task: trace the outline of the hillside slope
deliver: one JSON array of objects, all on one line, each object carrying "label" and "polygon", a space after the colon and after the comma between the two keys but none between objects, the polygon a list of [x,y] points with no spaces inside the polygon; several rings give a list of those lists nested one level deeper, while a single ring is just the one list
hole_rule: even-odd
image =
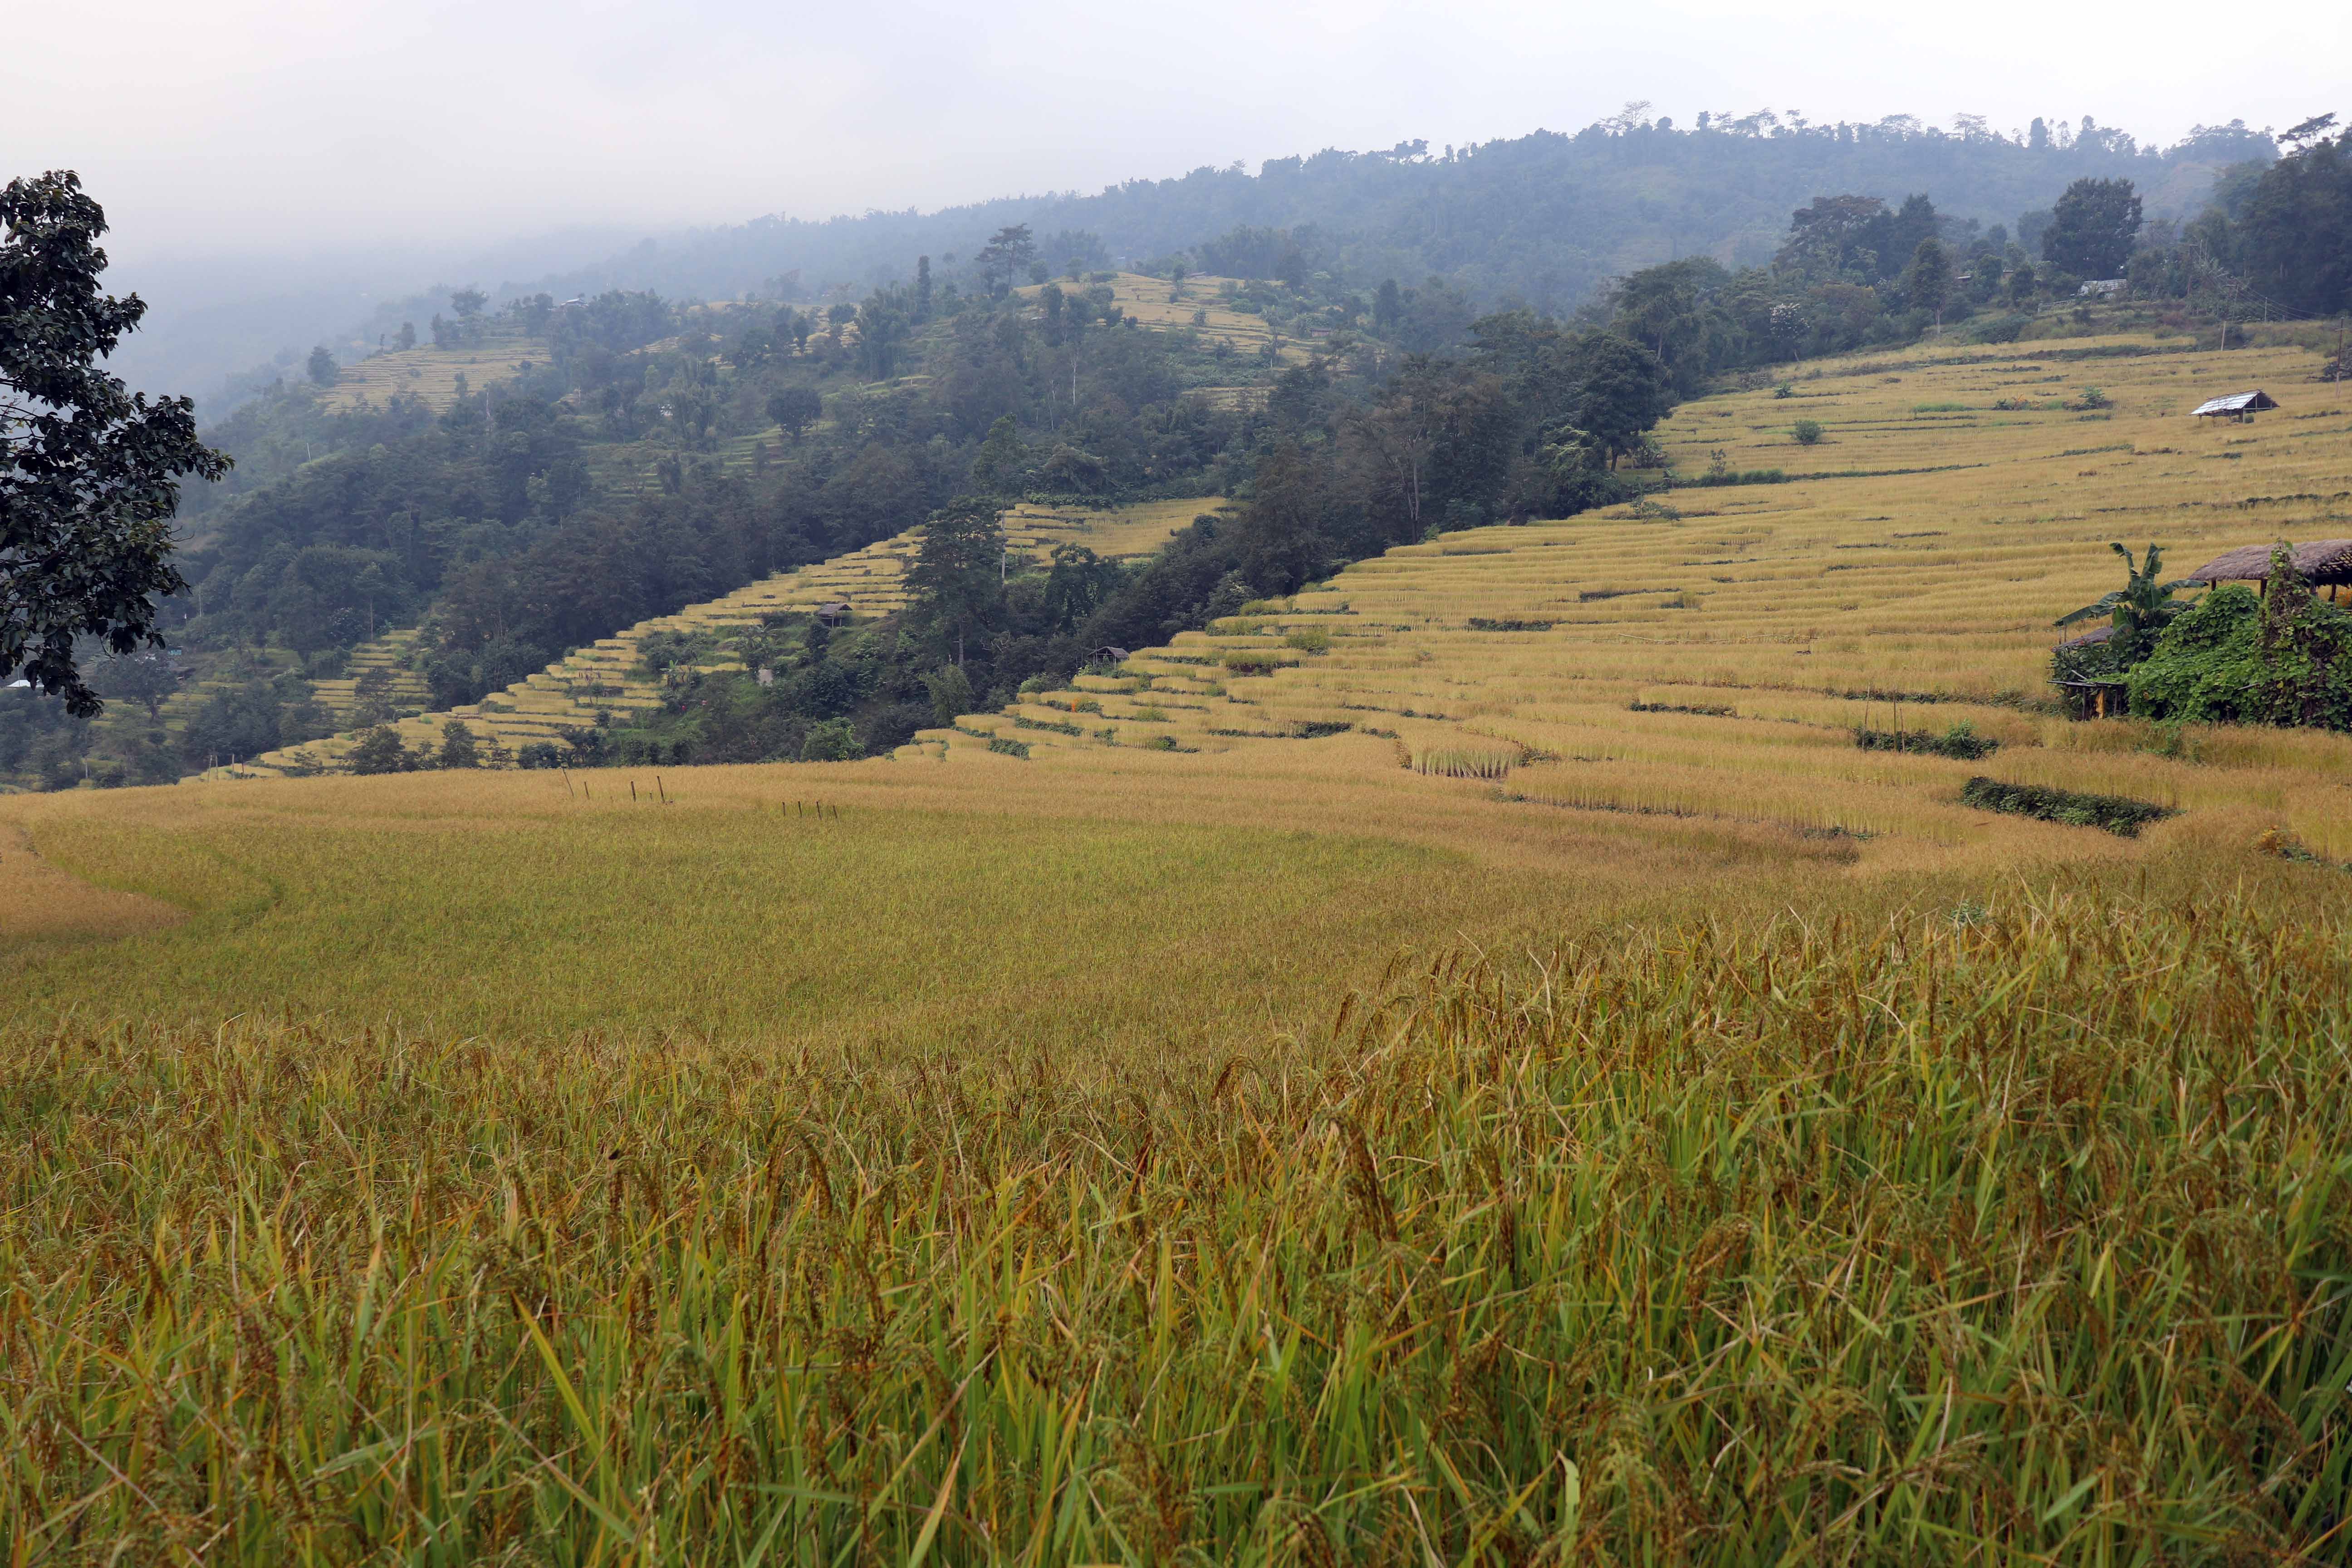
[{"label": "hillside slope", "polygon": [[[826,604],[845,604],[851,621],[887,615],[906,604],[904,579],[919,544],[919,531],[910,531],[845,556],[762,579],[719,598],[642,622],[583,649],[475,704],[401,718],[393,726],[408,746],[430,748],[440,742],[446,724],[462,722],[495,752],[511,753],[529,744],[562,742],[566,732],[663,702],[661,679],[643,667],[646,639],[663,634],[708,637],[710,645],[681,668],[709,669],[743,668],[729,642],[730,636],[758,626],[762,616],[811,612]],[[1020,506],[1005,519],[1007,547],[1017,555],[1040,555],[1057,543],[1079,542],[1108,560],[1149,555],[1170,533],[1219,501],[1212,498],[1103,510]],[[213,770],[207,776],[243,778],[311,773],[334,766],[358,740],[347,732]],[[321,684],[339,714],[348,714],[350,680]]]},{"label": "hillside slope", "polygon": [[[2295,348],[2218,354],[2140,337],[2013,353],[1959,348],[1800,367],[1785,397],[1762,389],[1686,404],[1661,431],[1682,473],[1786,468],[1790,482],[1677,489],[1653,502],[1561,521],[1460,531],[1351,566],[1317,591],[1252,609],[999,714],[970,715],[901,752],[982,768],[1132,775],[1147,752],[1179,777],[1280,763],[1289,789],[1378,770],[1412,777],[1413,787],[1549,817],[1595,813],[1887,861],[1966,847],[2105,855],[2122,847],[2099,833],[1993,817],[1958,803],[1970,774],[2146,798],[2168,806],[2259,809],[2332,855],[2352,855],[2339,791],[2352,777],[2352,739],[2306,731],[2195,730],[2168,741],[2121,721],[2072,722],[2049,712],[2046,671],[2053,618],[2117,585],[2109,540],[2161,543],[2176,574],[2236,544],[2352,535],[2352,396],[2311,382],[2315,357]],[[1856,726],[1940,732],[1958,722],[2001,744],[1981,762],[1856,749]],[[2244,385],[2267,385],[2284,408],[2250,426],[2187,417],[2198,401]],[[1789,433],[1801,416],[1827,426],[1820,446],[1800,447]],[[2111,407],[2082,407],[2094,385]]]}]

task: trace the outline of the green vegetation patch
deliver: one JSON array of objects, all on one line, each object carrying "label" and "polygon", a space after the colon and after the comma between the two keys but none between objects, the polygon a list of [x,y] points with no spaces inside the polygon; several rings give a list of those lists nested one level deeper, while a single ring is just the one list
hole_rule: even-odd
[{"label": "green vegetation patch", "polygon": [[1991,754],[2001,743],[1996,739],[1978,733],[1971,725],[1961,721],[1940,734],[1926,731],[1884,731],[1858,725],[1853,731],[1855,746],[1864,750],[1877,750],[1938,756],[1972,762]]},{"label": "green vegetation patch", "polygon": [[2057,787],[2008,783],[1979,774],[1968,780],[1961,793],[1962,803],[1978,808],[2069,825],[2097,827],[2125,837],[2135,837],[2147,824],[2178,815],[2173,808],[2128,797],[2068,790]]},{"label": "green vegetation patch", "polygon": [[1628,711],[1649,713],[1678,713],[1706,716],[1736,716],[1736,710],[1729,705],[1648,702],[1637,700],[1628,703]]}]

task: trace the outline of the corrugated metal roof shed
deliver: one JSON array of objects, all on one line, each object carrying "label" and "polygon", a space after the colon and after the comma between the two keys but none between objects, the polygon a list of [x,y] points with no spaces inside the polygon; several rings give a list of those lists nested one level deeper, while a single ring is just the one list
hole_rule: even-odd
[{"label": "corrugated metal roof shed", "polygon": [[2274,409],[2279,405],[2263,391],[2257,389],[2208,400],[2192,411],[2192,416],[2210,416],[2243,414]]}]

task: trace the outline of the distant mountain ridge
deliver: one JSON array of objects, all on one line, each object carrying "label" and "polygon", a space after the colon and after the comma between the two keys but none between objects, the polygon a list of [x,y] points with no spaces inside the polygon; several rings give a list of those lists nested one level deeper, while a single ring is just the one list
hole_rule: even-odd
[{"label": "distant mountain ridge", "polygon": [[[1433,153],[1422,141],[1369,153],[1335,150],[1265,161],[1253,175],[1240,163],[1162,179],[1136,178],[1097,192],[1007,196],[928,212],[909,210],[808,219],[778,216],[643,239],[581,265],[499,276],[493,297],[650,289],[675,299],[850,300],[910,275],[917,256],[929,255],[940,278],[965,277],[985,237],[1008,224],[1029,224],[1055,271],[1075,249],[1093,267],[1139,263],[1188,250],[1242,226],[1297,232],[1315,265],[1368,288],[1391,276],[1408,287],[1441,276],[1481,306],[1513,300],[1559,313],[1575,309],[1612,275],[1701,252],[1734,266],[1767,260],[1786,231],[1790,212],[1818,195],[1851,192],[1895,200],[1924,191],[1947,216],[2013,226],[2081,176],[2126,176],[2140,185],[2149,219],[2193,217],[2222,168],[2278,155],[2272,136],[2231,121],[2159,150],[2092,121],[2004,137],[1969,121],[1948,132],[1901,115],[1869,125],[1811,125],[1759,115],[1689,129],[1623,114],[1572,133],[1546,132]],[[354,291],[341,331],[321,330],[331,307],[317,299],[290,312],[282,339],[159,311],[124,357],[135,381],[154,390],[205,391],[207,416],[223,415],[274,372],[247,368],[270,355],[286,373],[321,337],[345,360],[372,350],[405,320],[422,329],[453,287],[490,279],[451,275],[430,288],[374,301]],[[505,250],[546,255],[556,236]],[[484,273],[499,267],[496,249],[483,252]]]},{"label": "distant mountain ridge", "polygon": [[[1056,234],[1098,238],[1103,260],[1136,263],[1192,247],[1240,226],[1309,231],[1310,258],[1365,284],[1442,276],[1482,304],[1514,299],[1555,312],[1574,308],[1612,275],[1698,252],[1736,266],[1767,260],[1786,232],[1790,212],[1819,195],[1855,192],[1891,199],[1925,191],[1947,215],[2011,226],[2083,176],[2134,178],[2151,218],[2194,216],[2221,168],[2277,155],[2271,136],[2236,123],[2201,130],[2170,149],[2142,148],[2127,134],[2091,122],[2021,141],[1974,128],[1954,133],[1902,116],[1873,125],[1758,125],[1752,117],[1729,128],[1677,130],[1669,121],[1597,123],[1573,134],[1544,132],[1432,154],[1422,142],[1375,153],[1336,151],[1266,161],[1254,176],[1236,164],[1167,179],[1129,181],[1096,194],[1006,197],[929,213],[895,212],[811,220],[770,216],[663,245],[650,240],[580,268],[502,284],[503,293],[645,289],[702,299],[795,291],[803,300],[853,293],[907,277],[918,254],[968,260],[992,230],[1026,222],[1043,243]],[[1064,258],[1045,243],[1042,258],[1058,269]]]}]

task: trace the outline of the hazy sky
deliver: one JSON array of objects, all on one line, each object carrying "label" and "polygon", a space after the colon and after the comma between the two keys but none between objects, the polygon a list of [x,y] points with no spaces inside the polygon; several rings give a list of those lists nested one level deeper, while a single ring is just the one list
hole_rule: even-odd
[{"label": "hazy sky", "polygon": [[16,7],[0,70],[0,174],[72,165],[110,211],[118,257],[485,242],[572,222],[662,227],[784,212],[805,216],[1075,187],[1336,146],[1370,149],[1420,136],[1437,145],[1578,127],[1640,98],[1686,126],[1699,110],[1797,110],[1816,120],[1982,113],[2000,128],[2086,113],[2158,142],[2230,117],[2283,127],[2317,110],[2352,111],[2343,0],[2284,0],[2239,12],[2189,5],[1832,5],[1389,3],[1083,5],[1068,0],[814,5],[725,0],[75,0]]}]

